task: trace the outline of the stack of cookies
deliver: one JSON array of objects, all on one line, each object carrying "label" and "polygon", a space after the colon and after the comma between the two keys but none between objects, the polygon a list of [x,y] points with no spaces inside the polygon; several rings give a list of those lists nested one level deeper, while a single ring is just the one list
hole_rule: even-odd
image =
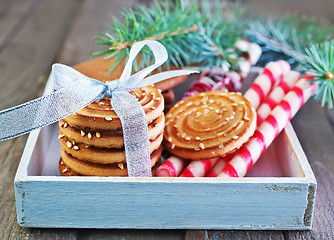
[{"label": "stack of cookies", "polygon": [[[59,124],[60,129],[58,138],[61,144],[61,158],[59,164],[60,171],[63,176],[76,176],[80,175],[95,176],[128,176],[124,146],[124,142],[121,123],[119,118],[111,107],[110,98],[106,98],[92,103],[86,107],[60,121]],[[139,102],[143,107],[147,116],[151,158],[151,166],[154,167],[160,159],[162,149],[161,144],[163,139],[164,121],[164,100],[161,91],[152,86],[149,86],[130,92]]]}]

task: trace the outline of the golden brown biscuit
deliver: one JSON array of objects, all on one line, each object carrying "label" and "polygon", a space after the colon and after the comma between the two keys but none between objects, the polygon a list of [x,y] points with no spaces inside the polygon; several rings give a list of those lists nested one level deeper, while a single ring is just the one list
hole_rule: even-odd
[{"label": "golden brown biscuit", "polygon": [[[109,163],[126,162],[126,157],[125,153],[124,148],[99,148],[80,143],[77,143],[68,139],[65,135],[64,137],[60,138],[61,147],[63,151],[65,151],[70,154],[74,157],[83,160],[90,161],[96,163],[106,164]],[[160,147],[163,139],[163,134],[161,133],[156,139],[150,140],[150,153],[151,153]]]},{"label": "golden brown biscuit", "polygon": [[252,136],[256,127],[256,113],[254,108],[248,100],[243,97],[240,93],[236,93],[219,91],[212,91],[198,94],[181,101],[174,106],[166,115],[166,123],[164,135],[164,145],[171,153],[180,157],[194,160],[210,158],[218,156],[223,156],[236,150]]},{"label": "golden brown biscuit", "polygon": [[[75,176],[79,175],[94,176],[128,176],[127,168],[125,163],[105,164],[99,164],[86,161],[82,161],[75,158],[62,150],[61,155],[61,159],[59,163],[60,172],[64,176]],[[151,154],[151,167],[155,166],[160,159],[162,149],[161,145],[158,149]]]},{"label": "golden brown biscuit", "polygon": [[[112,130],[113,131],[107,130],[92,130],[88,128],[80,128],[71,126],[62,119],[59,123],[60,131],[58,136],[66,136],[76,143],[82,143],[91,146],[103,148],[120,148],[124,147],[124,141],[123,136],[122,129]],[[162,114],[157,118],[153,122],[149,124],[148,129],[149,140],[155,140],[162,132],[164,128],[164,114]]]},{"label": "golden brown biscuit", "polygon": [[[119,118],[116,114],[111,105],[109,98],[104,98],[104,99],[94,102],[90,104],[86,107],[76,112],[76,113],[65,118],[63,120],[73,127],[84,128],[96,129],[101,130],[110,130],[121,129],[121,123]],[[157,89],[151,86],[146,86],[146,87],[138,89],[130,93],[137,98],[139,102],[143,107],[146,114],[149,125],[151,123],[163,113],[164,105],[164,100],[161,92]]]}]

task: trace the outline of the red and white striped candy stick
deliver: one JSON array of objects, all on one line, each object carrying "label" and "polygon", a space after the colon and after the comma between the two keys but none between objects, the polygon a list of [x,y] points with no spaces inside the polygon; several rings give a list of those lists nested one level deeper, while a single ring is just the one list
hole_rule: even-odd
[{"label": "red and white striped candy stick", "polygon": [[[281,81],[290,70],[291,69],[289,64],[286,61],[280,60],[274,63],[277,63],[275,64],[267,65],[266,68],[270,70],[273,68],[278,68],[279,66],[280,71],[275,74],[276,77],[274,82]],[[227,156],[220,158],[214,166],[207,175],[207,177],[217,177],[221,172],[227,164],[233,157],[236,153],[231,153],[233,154],[228,154]],[[266,96],[269,92],[270,91],[266,91],[262,94],[266,94],[262,98],[258,98],[254,97],[250,98],[249,96],[249,99],[253,105],[257,105],[255,104],[261,105],[263,100],[268,96]],[[248,91],[244,94],[252,97],[252,92],[254,91],[251,86],[249,92]],[[260,83],[262,82],[258,81],[254,84],[262,84]],[[286,87],[285,86],[282,82],[282,88]],[[264,71],[264,73],[268,74],[268,71]],[[283,97],[283,96],[277,101],[279,102]],[[278,95],[276,94],[276,92],[274,96]],[[264,117],[266,117],[270,114],[266,114],[268,115]],[[278,98],[273,98],[276,99]],[[264,116],[265,112],[263,115]]]},{"label": "red and white striped candy stick", "polygon": [[264,100],[274,85],[278,84],[285,70],[284,70],[279,62],[269,62],[265,67],[262,73],[256,78],[251,86],[244,95],[244,97],[250,101],[253,105],[256,110]]},{"label": "red and white striped candy stick", "polygon": [[220,158],[218,157],[214,157],[216,158],[212,158],[203,160],[195,160],[191,161],[187,167],[184,170],[179,177],[204,177],[212,167],[217,161]]},{"label": "red and white striped candy stick", "polygon": [[283,79],[279,84],[279,85],[274,88],[267,98],[261,105],[258,109],[257,112],[257,124],[258,126],[268,117],[270,113],[278,104],[283,98],[286,93],[294,86],[296,82],[300,77],[300,73],[295,71],[289,71]]},{"label": "red and white striped candy stick", "polygon": [[162,164],[158,167],[156,171],[155,176],[160,177],[176,177],[180,175],[180,174],[185,168],[189,163],[189,160],[186,160],[175,156],[171,156]]},{"label": "red and white striped candy stick", "polygon": [[208,177],[217,177],[222,171],[227,164],[233,157],[235,154],[236,153],[231,153],[224,157],[220,157],[216,163],[211,169],[207,175],[205,176]]},{"label": "red and white striped candy stick", "polygon": [[285,126],[303,105],[308,100],[315,90],[316,86],[303,78],[299,80],[293,88],[285,95],[283,99],[274,109],[271,113],[259,127],[247,143],[241,147],[238,153],[226,166],[218,176],[219,177],[243,177],[256,162],[262,154],[277,136]]}]

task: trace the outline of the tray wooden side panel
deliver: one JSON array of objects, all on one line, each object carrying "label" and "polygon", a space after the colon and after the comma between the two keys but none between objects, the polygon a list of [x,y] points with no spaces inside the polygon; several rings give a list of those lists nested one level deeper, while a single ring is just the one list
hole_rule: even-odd
[{"label": "tray wooden side panel", "polygon": [[17,208],[19,225],[27,227],[59,227],[82,228],[106,228],[191,229],[310,229],[310,223],[304,221],[305,212],[308,207],[308,199],[307,195],[310,185],[305,181],[295,178],[290,178],[280,182],[259,180],[254,178],[252,182],[222,179],[221,181],[196,181],[189,179],[178,181],[139,179],[135,181],[101,181],[97,180],[89,181],[47,181],[17,181],[14,186],[17,199]]}]

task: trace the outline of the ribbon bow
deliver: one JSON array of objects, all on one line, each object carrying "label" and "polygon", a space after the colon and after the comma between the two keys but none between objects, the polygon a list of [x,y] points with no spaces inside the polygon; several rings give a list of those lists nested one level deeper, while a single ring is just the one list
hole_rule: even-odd
[{"label": "ribbon bow", "polygon": [[[90,78],[82,74],[70,67],[60,64],[53,64],[50,77],[54,82],[55,91],[50,94],[9,109],[4,110],[0,112],[0,141],[10,139],[56,122],[72,114],[93,102],[102,99],[107,96],[111,98],[111,104],[116,113],[120,118],[123,130],[124,143],[128,172],[129,177],[147,177],[151,176],[151,167],[147,120],[146,115],[140,103],[129,92],[142,87],[153,84],[162,80],[182,75],[186,75],[196,72],[188,70],[179,70],[163,72],[147,77],[146,76],[166,61],[168,57],[167,52],[163,45],[156,41],[146,40],[134,44],[130,51],[129,58],[120,79],[104,83],[100,81]],[[146,44],[153,53],[155,60],[154,64],[132,75],[132,63],[140,51]]]}]

